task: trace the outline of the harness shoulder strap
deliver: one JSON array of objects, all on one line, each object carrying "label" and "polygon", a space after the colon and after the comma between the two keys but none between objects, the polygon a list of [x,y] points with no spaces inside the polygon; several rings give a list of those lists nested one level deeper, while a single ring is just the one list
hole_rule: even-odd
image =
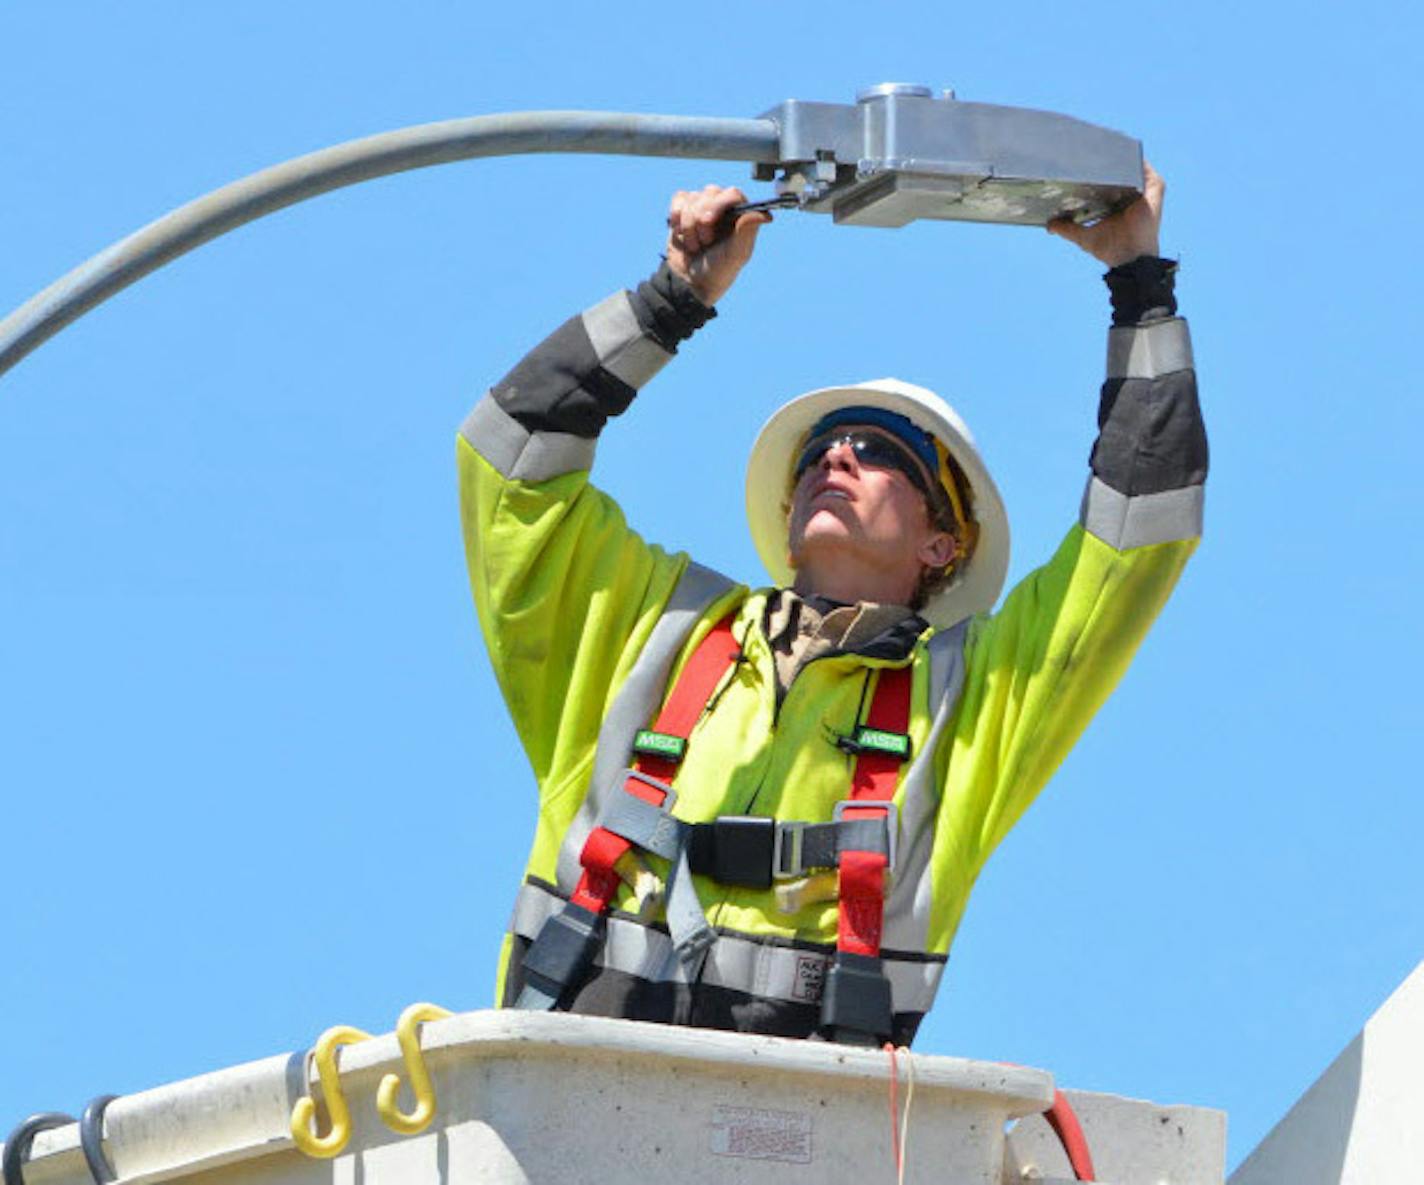
[{"label": "harness shoulder strap", "polygon": [[[878,1044],[892,1036],[893,1014],[891,987],[880,960],[888,850],[842,850],[839,861],[839,900],[837,952],[826,979],[822,1002],[822,1026],[835,1041],[858,1044]],[[888,833],[896,824],[888,805],[893,798],[906,751],[897,755],[882,748],[861,748],[852,777],[851,799],[840,812],[844,820],[883,820]],[[908,734],[913,680],[913,665],[881,671],[864,727],[878,732],[902,737]]]}]

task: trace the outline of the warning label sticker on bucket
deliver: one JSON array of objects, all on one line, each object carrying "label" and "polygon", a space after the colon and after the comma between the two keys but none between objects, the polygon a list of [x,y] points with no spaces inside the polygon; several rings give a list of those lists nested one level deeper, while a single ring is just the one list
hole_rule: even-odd
[{"label": "warning label sticker on bucket", "polygon": [[716,1106],[714,1110],[710,1128],[710,1150],[715,1154],[724,1156],[805,1164],[812,1162],[812,1124],[810,1115],[801,1113],[730,1106]]}]

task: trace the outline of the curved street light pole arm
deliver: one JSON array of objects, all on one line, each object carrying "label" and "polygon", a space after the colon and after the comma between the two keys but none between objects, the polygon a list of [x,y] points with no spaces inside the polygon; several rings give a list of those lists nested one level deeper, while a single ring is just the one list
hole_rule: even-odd
[{"label": "curved street light pole arm", "polygon": [[569,111],[544,111],[481,116],[420,125],[350,141],[290,160],[231,183],[177,209],[92,257],[26,302],[0,322],[0,375],[87,311],[168,262],[245,223],[329,191],[393,173],[472,158],[535,153],[588,153],[763,162],[779,160],[779,127],[771,119],[734,119]]}]

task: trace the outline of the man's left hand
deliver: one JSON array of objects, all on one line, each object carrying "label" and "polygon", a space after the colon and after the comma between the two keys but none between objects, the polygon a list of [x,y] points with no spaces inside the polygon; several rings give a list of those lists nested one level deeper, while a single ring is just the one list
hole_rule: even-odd
[{"label": "man's left hand", "polygon": [[1144,191],[1142,196],[1125,209],[1088,226],[1078,224],[1067,218],[1057,219],[1047,225],[1048,231],[1075,244],[1111,268],[1143,256],[1159,255],[1159,238],[1165,183],[1149,163],[1144,162]]}]

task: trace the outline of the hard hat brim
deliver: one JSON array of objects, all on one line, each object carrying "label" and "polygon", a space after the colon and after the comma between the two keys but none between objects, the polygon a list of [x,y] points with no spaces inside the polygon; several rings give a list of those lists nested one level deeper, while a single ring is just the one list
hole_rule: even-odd
[{"label": "hard hat brim", "polygon": [[868,406],[899,413],[933,435],[946,447],[963,473],[971,491],[974,518],[979,525],[979,540],[973,554],[946,586],[934,592],[920,612],[931,624],[944,629],[968,616],[991,610],[1003,587],[1009,560],[1009,525],[1002,499],[965,424],[948,404],[928,390],[890,378],[862,384],[821,389],[796,398],[779,409],[763,426],[752,448],[746,483],[747,514],[754,545],[774,584],[789,587],[796,577],[788,559],[786,504],[794,464],[808,432],[823,416],[846,406]]}]

